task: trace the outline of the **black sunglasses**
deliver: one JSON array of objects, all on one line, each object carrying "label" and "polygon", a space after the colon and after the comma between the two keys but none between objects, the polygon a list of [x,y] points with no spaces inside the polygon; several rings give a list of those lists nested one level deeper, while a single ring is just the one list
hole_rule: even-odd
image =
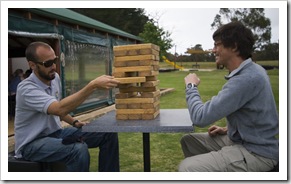
[{"label": "black sunglasses", "polygon": [[46,67],[50,67],[54,64],[56,64],[58,57],[56,57],[56,58],[52,60],[48,60],[43,62],[37,62],[35,63],[40,64]]}]

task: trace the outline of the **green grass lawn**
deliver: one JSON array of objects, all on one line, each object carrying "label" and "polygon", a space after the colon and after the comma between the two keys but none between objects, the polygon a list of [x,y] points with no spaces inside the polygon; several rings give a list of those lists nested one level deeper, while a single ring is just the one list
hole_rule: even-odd
[{"label": "green grass lawn", "polygon": [[[216,63],[214,62],[176,62],[177,65],[182,66],[185,68],[192,68],[192,65],[197,63],[200,67],[200,68],[205,69],[216,69]],[[271,61],[258,61],[255,63],[261,64],[259,65],[264,65],[279,66],[279,61],[275,60],[273,62],[273,60]],[[160,62],[160,67],[163,68],[172,68],[174,67],[169,65],[165,62]]]},{"label": "green grass lawn", "polygon": [[[151,172],[176,172],[179,164],[183,157],[183,155],[180,144],[180,140],[184,133],[150,133],[151,165]],[[143,172],[143,156],[142,133],[119,133],[120,157],[120,168],[121,172]],[[159,73],[160,88],[174,88],[174,91],[161,97],[160,102],[160,109],[176,109],[187,108],[185,98],[185,90],[184,77],[189,73],[182,71],[177,71],[173,72]],[[208,72],[200,71],[195,72],[201,80],[199,87],[200,94],[204,102],[210,99],[219,92],[226,81],[223,77],[229,72],[225,70],[216,70]],[[278,110],[279,110],[279,70],[269,70],[268,73],[270,79]],[[91,149],[91,162],[90,171],[93,172],[97,171],[97,165],[98,149]],[[202,128],[195,127],[195,132],[206,132],[208,127]],[[224,118],[215,123],[220,126],[225,126],[226,122]]]}]

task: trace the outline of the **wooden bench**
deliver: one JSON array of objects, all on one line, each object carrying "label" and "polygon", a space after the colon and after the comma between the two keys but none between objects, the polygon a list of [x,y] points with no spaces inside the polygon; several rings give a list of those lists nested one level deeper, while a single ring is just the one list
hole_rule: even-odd
[{"label": "wooden bench", "polygon": [[194,64],[193,63],[192,68],[197,67],[195,68],[200,68],[200,65],[198,64]]}]

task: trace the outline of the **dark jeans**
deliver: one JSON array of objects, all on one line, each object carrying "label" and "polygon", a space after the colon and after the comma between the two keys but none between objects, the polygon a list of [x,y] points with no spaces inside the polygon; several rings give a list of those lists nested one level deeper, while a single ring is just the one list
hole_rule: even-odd
[{"label": "dark jeans", "polygon": [[[26,145],[23,149],[22,154],[24,159],[33,161],[44,162],[54,162],[58,161],[66,163],[67,171],[72,172],[89,172],[90,158],[88,148],[92,148],[99,147],[100,150],[99,155],[99,161],[98,172],[119,172],[119,154],[118,133],[95,133],[83,132],[79,129],[73,127],[69,127],[58,131],[46,137],[41,138],[37,139]],[[63,140],[68,142],[64,144]]]}]

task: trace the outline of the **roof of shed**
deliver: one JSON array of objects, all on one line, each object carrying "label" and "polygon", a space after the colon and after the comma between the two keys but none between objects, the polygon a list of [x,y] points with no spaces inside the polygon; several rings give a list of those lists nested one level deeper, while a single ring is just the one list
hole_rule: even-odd
[{"label": "roof of shed", "polygon": [[92,28],[106,32],[116,35],[117,35],[137,40],[142,41],[140,37],[133,35],[121,30],[91,18],[68,9],[62,8],[29,8],[30,11],[41,15],[46,16],[57,19],[62,21],[71,23],[76,24],[87,27]]}]

